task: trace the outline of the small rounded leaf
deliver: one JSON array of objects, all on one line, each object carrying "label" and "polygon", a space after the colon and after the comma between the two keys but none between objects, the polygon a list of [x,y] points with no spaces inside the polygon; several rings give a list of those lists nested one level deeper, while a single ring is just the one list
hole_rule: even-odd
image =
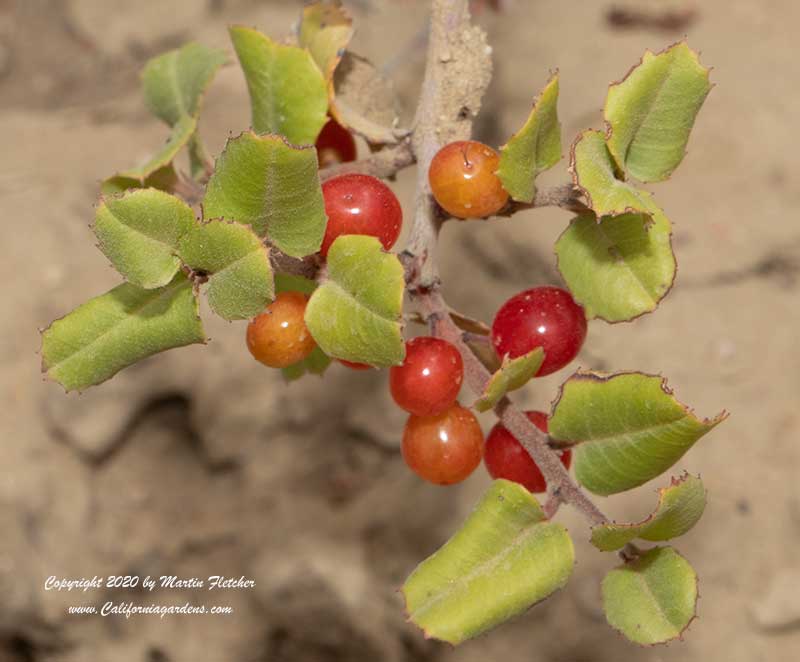
[{"label": "small rounded leaf", "polygon": [[283,45],[275,42],[265,35],[251,28],[236,26],[230,28],[230,36],[244,72],[250,94],[252,114],[252,126],[257,134],[280,134],[293,144],[313,144],[327,119],[328,104],[327,89],[324,77],[308,50],[294,46]]},{"label": "small rounded leaf", "polygon": [[699,419],[689,408],[676,400],[663,377],[636,373],[622,373],[607,375],[590,372],[578,372],[565,382],[549,422],[549,433],[554,440],[573,444],[575,474],[579,482],[593,493],[604,496],[629,490],[659,476],[671,467],[703,436],[727,417],[725,411],[712,419]]},{"label": "small rounded leaf", "polygon": [[680,637],[695,617],[698,593],[696,573],[691,566],[683,557],[670,547],[651,549],[635,560],[611,570],[602,581],[603,606],[609,624],[633,642],[642,645],[662,644]]},{"label": "small rounded leaf", "polygon": [[671,479],[669,487],[659,489],[659,500],[656,510],[643,521],[633,524],[622,524],[614,523],[598,525],[592,528],[591,542],[602,551],[612,551],[620,549],[636,538],[652,541],[665,541],[682,535],[691,529],[700,519],[704,511],[706,503],[706,491],[699,477],[684,474],[681,478]]},{"label": "small rounded leaf", "polygon": [[556,243],[555,249],[558,260],[558,268],[576,301],[585,308],[587,318],[599,318],[609,322],[629,321],[654,310],[669,291],[675,278],[676,263],[671,244],[672,231],[670,222],[659,209],[653,216],[646,214],[627,214],[615,217],[604,217],[598,222],[594,214],[588,213],[577,216]]},{"label": "small rounded leaf", "polygon": [[476,636],[521,613],[564,586],[572,574],[575,550],[565,527],[547,520],[536,498],[519,484],[501,479],[495,481],[459,531],[439,550],[419,565],[402,587],[409,619],[424,630],[426,636],[457,644]]},{"label": "small rounded leaf", "polygon": [[561,129],[557,114],[557,105],[559,90],[559,78],[557,72],[551,78],[534,103],[533,108],[524,126],[501,148],[500,165],[497,174],[505,189],[514,200],[529,203],[533,201],[536,192],[535,179],[539,173],[552,167],[561,160]]},{"label": "small rounded leaf", "polygon": [[137,189],[119,196],[102,199],[97,209],[93,229],[99,240],[99,247],[121,274],[130,282],[144,288],[160,287],[170,282],[180,268],[180,261],[176,254],[180,239],[195,226],[195,216],[191,208],[178,198],[157,189]]},{"label": "small rounded leaf", "polygon": [[640,64],[632,69],[623,80],[610,86],[605,107],[605,117],[608,128],[608,147],[619,168],[642,182],[655,182],[665,180],[684,159],[686,145],[697,114],[711,88],[708,69],[700,64],[697,54],[682,40],[657,54],[646,51]]},{"label": "small rounded leaf", "polygon": [[338,0],[328,0],[312,3],[304,8],[299,28],[299,44],[308,49],[320,69],[329,81],[334,71],[342,57],[353,34],[352,20]]},{"label": "small rounded leaf", "polygon": [[261,313],[274,298],[274,287],[272,271],[267,248],[249,226],[222,220],[211,220],[193,225],[190,231],[180,241],[178,252],[183,262],[192,270],[208,277],[207,293],[209,304],[213,311],[227,320],[249,319]]},{"label": "small rounded leaf", "polygon": [[324,236],[327,219],[319,176],[316,152],[313,147],[296,147],[287,143],[281,136],[271,135],[259,136],[251,132],[246,132],[227,142],[225,149],[217,159],[215,171],[209,181],[203,203],[204,218],[223,218],[250,225],[259,236],[268,235],[271,242],[288,256],[303,257],[319,250]]},{"label": "small rounded leaf", "polygon": [[536,375],[544,360],[544,350],[539,347],[528,353],[512,360],[506,355],[500,367],[492,376],[486,386],[482,395],[473,406],[478,412],[485,412],[494,407],[506,393],[520,388]]},{"label": "small rounded leaf", "polygon": [[123,284],[100,296],[86,302],[61,319],[54,321],[42,334],[42,369],[48,376],[62,385],[67,391],[78,390],[103,382],[125,367],[153,354],[172,348],[205,341],[205,335],[199,318],[197,301],[190,282],[181,272],[167,286],[156,289],[144,289],[128,283]]},{"label": "small rounded leaf", "polygon": [[310,332],[322,350],[331,357],[382,367],[401,364],[405,351],[400,322],[404,289],[404,270],[396,256],[383,251],[379,239],[364,235],[343,235],[333,242],[327,258],[327,276],[311,297],[306,309],[305,320]]}]

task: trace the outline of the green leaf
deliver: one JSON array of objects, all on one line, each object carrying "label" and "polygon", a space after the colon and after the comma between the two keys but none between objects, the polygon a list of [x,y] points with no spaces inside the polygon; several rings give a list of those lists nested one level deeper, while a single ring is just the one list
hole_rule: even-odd
[{"label": "green leaf", "polygon": [[696,572],[683,557],[670,547],[651,549],[637,559],[611,570],[602,581],[602,591],[604,608],[609,624],[633,642],[643,645],[651,645],[665,643],[681,636],[695,617],[698,593]]},{"label": "green leaf", "polygon": [[136,180],[143,183],[156,172],[170,165],[180,150],[190,141],[197,127],[197,118],[184,116],[175,124],[167,141],[161,149],[143,165],[117,173],[116,177]]},{"label": "green leaf", "polygon": [[393,143],[408,132],[397,128],[398,118],[395,93],[391,82],[380,73],[367,59],[348,51],[344,55],[334,73],[331,90],[331,113],[339,124],[360,135],[373,144]]},{"label": "green leaf", "polygon": [[505,356],[500,367],[491,377],[481,397],[472,406],[479,412],[484,412],[493,408],[506,393],[520,388],[536,375],[544,359],[544,350],[540,346],[529,353],[513,359]]},{"label": "green leaf", "polygon": [[612,551],[623,548],[626,544],[638,538],[650,541],[664,541],[683,535],[697,523],[703,514],[706,503],[706,491],[699,477],[686,474],[677,479],[672,478],[668,487],[659,489],[659,501],[655,511],[643,521],[633,524],[603,524],[592,528],[591,542],[602,551]]},{"label": "green leaf", "polygon": [[286,273],[275,273],[275,293],[290,291],[295,291],[300,292],[309,296],[313,293],[317,286],[316,282],[302,276]]},{"label": "green leaf", "polygon": [[52,323],[42,334],[42,370],[51,378],[58,382],[68,391],[82,389],[105,381],[125,367],[153,354],[175,347],[205,342],[205,336],[198,314],[198,306],[190,281],[180,272],[166,287],[148,290],[126,283],[116,287],[109,292],[85,303],[64,317]]},{"label": "green leaf", "polygon": [[196,179],[203,177],[206,173],[212,169],[212,160],[208,153],[204,144],[196,132],[190,140],[188,146],[188,150],[191,176]]},{"label": "green leaf", "polygon": [[608,129],[608,147],[618,166],[640,181],[655,182],[667,179],[684,158],[686,145],[697,114],[711,88],[708,69],[701,65],[697,56],[683,40],[656,54],[646,51],[640,64],[632,69],[623,80],[609,87],[604,113]]},{"label": "green leaf", "polygon": [[608,322],[628,321],[654,310],[663,297],[669,292],[675,277],[676,263],[671,244],[671,223],[659,209],[652,217],[646,214],[627,214],[615,217],[603,217],[598,224],[595,214],[588,213],[575,217],[555,245],[558,268],[574,297],[584,308],[588,318],[600,318]]},{"label": "green leaf", "polygon": [[725,411],[712,419],[700,419],[689,409],[675,399],[664,378],[640,373],[623,373],[605,375],[589,372],[578,372],[565,382],[549,423],[549,434],[555,440],[576,444],[573,449],[575,470],[578,481],[595,494],[610,495],[634,488],[660,475],[670,468],[703,436],[727,417]]},{"label": "green leaf", "polygon": [[305,7],[303,13],[299,29],[299,44],[308,49],[319,68],[329,81],[335,69],[344,54],[346,48],[353,34],[352,19],[337,0],[332,1],[316,2]]},{"label": "green leaf", "polygon": [[267,248],[249,226],[226,220],[212,220],[192,225],[192,230],[182,237],[179,246],[179,254],[184,263],[194,271],[209,275],[207,295],[210,307],[219,315],[228,320],[249,319],[261,313],[274,298],[274,288],[272,272]]},{"label": "green leaf", "polygon": [[614,163],[606,145],[603,133],[595,130],[586,130],[578,136],[571,149],[571,168],[574,183],[582,192],[586,198],[587,204],[598,217],[607,216],[616,216],[631,212],[641,212],[652,213],[654,205],[652,197],[648,192],[639,190],[627,183],[617,178]]},{"label": "green leaf", "polygon": [[327,259],[327,276],[312,296],[306,309],[305,320],[309,330],[321,349],[331,357],[383,367],[401,364],[405,351],[400,322],[404,289],[404,270],[396,256],[383,251],[380,242],[374,237],[363,235],[345,235],[336,239],[330,249]]},{"label": "green leaf", "polygon": [[224,51],[210,48],[196,42],[191,42],[178,49],[169,51],[148,61],[142,73],[142,79],[145,101],[150,110],[167,124],[173,127],[185,117],[196,117],[199,112],[201,99],[219,67],[227,62],[227,56]]},{"label": "green leaf", "polygon": [[308,50],[292,46],[278,44],[256,30],[243,27],[230,27],[230,35],[244,72],[251,98],[252,124],[256,133],[280,134],[293,144],[313,144],[319,132],[327,120],[328,102],[327,88],[324,77]]},{"label": "green leaf", "polygon": [[303,257],[319,250],[324,234],[327,221],[318,170],[316,152],[313,147],[294,147],[279,136],[258,136],[251,132],[245,132],[236,138],[229,140],[223,153],[218,157],[215,170],[207,186],[203,207],[205,218],[224,218],[251,225],[259,236],[269,235],[271,242],[286,254],[296,257]]},{"label": "green leaf", "polygon": [[181,237],[192,229],[195,223],[194,213],[190,207],[176,197],[156,189],[136,189],[118,197],[104,198],[97,209],[93,229],[99,240],[99,247],[125,279],[134,284],[147,289],[164,286],[171,281],[180,268],[180,260],[175,254]]},{"label": "green leaf", "polygon": [[409,619],[424,630],[426,635],[455,645],[478,635],[526,610],[564,586],[572,573],[574,562],[574,549],[569,535],[561,525],[548,521],[534,496],[516,482],[496,480],[462,527],[442,548],[419,565],[402,587]]},{"label": "green leaf", "polygon": [[283,375],[287,382],[294,381],[307,374],[322,375],[333,361],[317,346],[304,360],[282,369]]},{"label": "green leaf", "polygon": [[167,192],[173,192],[178,179],[177,174],[172,164],[170,163],[146,177],[144,181],[134,178],[117,175],[111,177],[102,182],[101,187],[101,194],[109,196],[121,193],[131,189],[146,188],[153,188]]},{"label": "green leaf", "polygon": [[529,203],[535,198],[535,179],[539,173],[552,167],[561,160],[561,129],[557,113],[557,105],[559,90],[559,78],[557,72],[550,79],[534,103],[533,108],[524,126],[501,148],[500,163],[497,174],[506,190],[514,200]]}]

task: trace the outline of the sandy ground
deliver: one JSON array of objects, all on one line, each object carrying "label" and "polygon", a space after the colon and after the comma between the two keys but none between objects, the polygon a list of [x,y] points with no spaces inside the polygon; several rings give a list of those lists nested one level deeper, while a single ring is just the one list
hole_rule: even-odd
[{"label": "sandy ground", "polygon": [[[422,484],[405,469],[397,451],[403,419],[387,399],[384,374],[333,367],[324,378],[288,385],[249,359],[242,341],[243,327],[206,316],[211,345],[171,352],[120,374],[103,387],[69,398],[39,375],[37,328],[118,282],[87,230],[100,179],[147,156],[165,137],[165,129],[146,113],[138,90],[137,71],[149,56],[193,38],[224,46],[226,23],[242,22],[277,36],[289,29],[300,3],[245,0],[194,1],[0,0],[0,207],[6,231],[0,247],[5,303],[0,320],[0,398],[0,661],[117,662],[348,661],[708,661],[745,662],[794,660],[800,656],[800,468],[799,233],[796,121],[800,98],[794,26],[800,21],[799,3],[698,1],[696,21],[675,31],[613,30],[606,21],[607,2],[517,1],[506,16],[481,15],[495,48],[497,71],[479,134],[498,145],[523,121],[531,100],[553,67],[561,70],[564,141],[599,121],[606,85],[625,73],[647,47],[658,49],[686,34],[713,70],[715,84],[691,139],[689,156],[674,177],[654,190],[676,227],[679,283],[658,312],[628,326],[593,323],[580,366],[612,370],[637,368],[667,375],[678,396],[706,416],[727,408],[731,418],[675,467],[701,474],[709,490],[709,506],[701,523],[677,544],[702,577],[699,616],[683,642],[646,650],[629,645],[603,623],[597,584],[615,559],[589,547],[587,526],[568,509],[559,514],[574,536],[579,561],[568,588],[524,616],[459,649],[427,641],[403,620],[396,588],[416,563],[447,539],[489,481],[482,469],[462,487],[445,490]],[[557,281],[550,247],[570,217],[550,209],[498,223],[451,225],[443,234],[442,260],[446,294],[458,308],[488,319],[501,300],[526,286]],[[392,68],[402,103],[412,109],[422,65],[421,49],[412,45],[424,19],[424,2],[354,2],[360,24],[355,49]],[[203,595],[195,591],[45,592],[46,577],[129,575],[251,576],[257,588]],[[207,98],[201,129],[215,152],[249,123],[246,93],[240,72],[232,65],[222,72]],[[66,615],[67,606],[107,601],[230,604],[231,616],[101,617]],[[655,503],[654,485],[605,501],[603,508],[617,519],[642,517]],[[540,381],[516,397],[525,406],[546,408],[565,372]],[[411,178],[404,174],[395,188],[407,206],[411,199]],[[646,8],[690,6],[672,0],[634,5]],[[545,181],[565,179],[564,162]]]}]

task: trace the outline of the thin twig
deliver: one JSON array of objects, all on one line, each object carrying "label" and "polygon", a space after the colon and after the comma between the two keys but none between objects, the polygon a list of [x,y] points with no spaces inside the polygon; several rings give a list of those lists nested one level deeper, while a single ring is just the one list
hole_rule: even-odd
[{"label": "thin twig", "polygon": [[320,179],[323,181],[340,175],[354,173],[366,174],[381,178],[388,178],[392,177],[401,170],[414,164],[415,158],[410,141],[407,137],[397,144],[379,151],[364,159],[356,161],[333,165],[320,170]]}]

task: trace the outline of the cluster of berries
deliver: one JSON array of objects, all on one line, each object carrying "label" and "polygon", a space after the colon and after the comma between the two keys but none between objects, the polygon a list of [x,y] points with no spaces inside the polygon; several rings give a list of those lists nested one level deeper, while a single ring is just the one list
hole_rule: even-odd
[{"label": "cluster of berries", "polygon": [[[403,433],[402,452],[407,465],[422,478],[442,486],[459,482],[471,474],[483,459],[490,476],[518,482],[534,493],[547,490],[543,474],[515,437],[498,421],[485,440],[476,416],[457,401],[465,369],[457,347],[443,339],[425,336],[407,341],[404,364],[390,368],[390,390],[395,403],[410,414]],[[536,376],[546,375],[561,369],[575,358],[584,341],[587,329],[585,313],[566,290],[547,286],[525,290],[507,300],[496,313],[491,330],[491,341],[498,357],[517,358],[541,346],[545,356]],[[432,192],[439,206],[458,219],[487,217],[496,213],[508,203],[508,196],[497,176],[498,154],[488,146],[470,140],[446,145],[432,161],[429,173]],[[327,180],[322,187],[328,223],[320,253],[323,260],[336,237],[349,234],[371,235],[379,239],[386,251],[395,244],[402,226],[402,209],[394,193],[381,181],[368,175],[348,174]],[[267,310],[249,323],[246,342],[255,359],[271,367],[286,367],[305,359],[316,346],[303,321],[307,298],[300,292],[281,292]],[[331,119],[316,142],[321,165],[354,160],[356,151],[352,135]],[[547,414],[532,410],[526,415],[542,432],[547,433]],[[571,459],[570,450],[561,451],[561,461],[568,469]],[[368,369],[369,365],[340,361],[352,369]]]}]

